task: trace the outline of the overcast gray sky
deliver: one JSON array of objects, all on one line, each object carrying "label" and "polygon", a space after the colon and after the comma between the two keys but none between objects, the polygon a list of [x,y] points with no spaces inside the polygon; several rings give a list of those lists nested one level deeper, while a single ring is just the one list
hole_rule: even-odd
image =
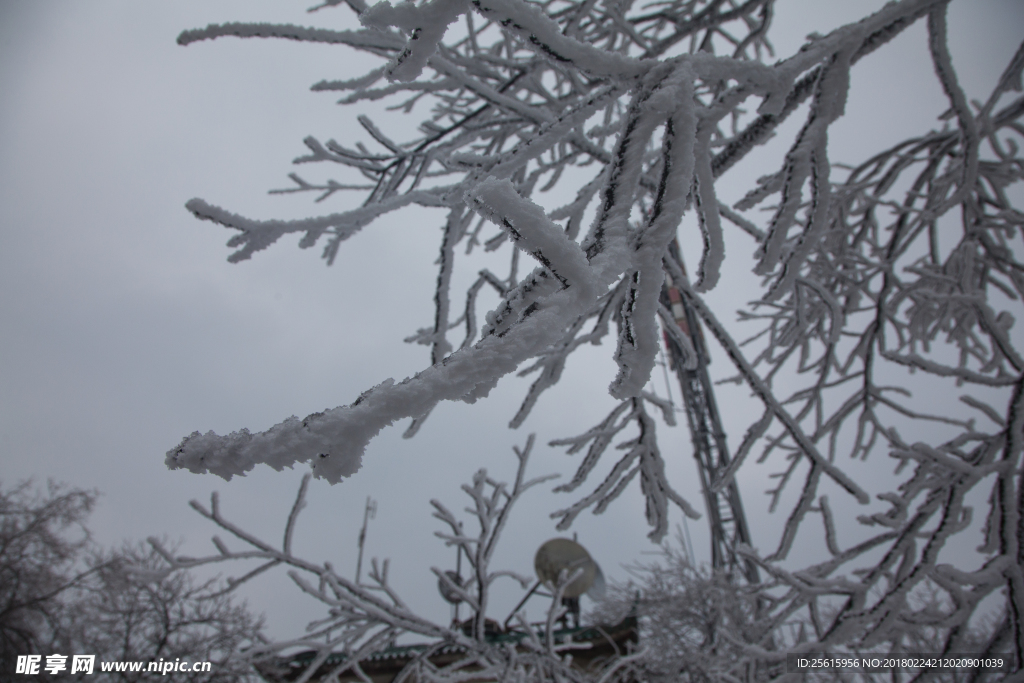
[{"label": "overcast gray sky", "polygon": [[[104,495],[90,525],[104,545],[157,534],[186,539],[190,553],[203,552],[213,531],[186,503],[219,489],[227,516],[276,540],[302,471],[276,473],[265,467],[232,481],[165,470],[164,453],[192,430],[264,429],[288,417],[345,404],[386,377],[403,378],[428,363],[427,349],[402,343],[402,338],[431,322],[438,216],[411,211],[373,225],[345,243],[333,268],[289,240],[239,265],[226,263],[228,230],[194,219],[182,205],[194,196],[256,218],[301,217],[324,210],[303,196],[267,196],[266,190],[284,187],[305,135],[345,140],[358,112],[336,106],[330,94],[308,92],[316,80],[352,77],[373,63],[343,48],[278,41],[224,39],[181,48],[174,43],[180,30],[223,21],[271,21],[338,26],[350,21],[345,8],[307,16],[305,1],[72,2],[0,0],[0,475],[6,485],[29,477],[102,490]],[[432,537],[429,498],[462,508],[458,486],[482,465],[505,480],[515,471],[510,446],[539,433],[531,472],[570,475],[578,462],[542,444],[589,428],[611,404],[605,389],[616,371],[606,344],[571,362],[562,385],[543,400],[526,426],[513,433],[506,427],[528,383],[510,377],[478,405],[442,404],[414,440],[401,440],[401,427],[387,430],[371,444],[359,474],[334,488],[315,481],[296,546],[310,558],[354,569],[356,541],[366,495],[379,499],[379,514],[370,527],[367,555],[391,556],[394,582],[413,605],[446,620],[447,607],[436,594],[428,566],[452,564],[453,553]],[[849,161],[931,127],[947,105],[932,73],[920,24],[856,66],[847,116],[833,128],[833,158]],[[968,95],[983,98],[1022,37],[1024,3],[1019,0],[954,0],[950,17],[951,51]],[[609,575],[622,578],[621,566],[649,550],[640,495],[633,490],[601,517],[581,516],[575,528]],[[789,56],[811,30],[823,32],[870,12],[882,2],[779,1],[774,34],[779,56]],[[530,574],[535,547],[556,533],[547,515],[569,500],[537,489],[513,518],[498,563]],[[279,573],[248,592],[255,608],[269,611],[278,636],[319,615]],[[662,448],[679,491],[702,509],[685,426],[663,434]],[[767,516],[756,470],[743,480],[745,502],[755,533],[777,530],[785,520]],[[766,165],[737,169],[722,193],[740,195],[751,179],[775,169],[778,149],[763,153]],[[708,559],[703,522],[690,523],[699,559]],[[722,287],[710,298],[723,306],[749,295]],[[734,409],[725,415],[731,427],[741,428],[748,416]],[[519,595],[511,590],[495,607],[503,615]],[[355,199],[338,198],[331,211]]]}]

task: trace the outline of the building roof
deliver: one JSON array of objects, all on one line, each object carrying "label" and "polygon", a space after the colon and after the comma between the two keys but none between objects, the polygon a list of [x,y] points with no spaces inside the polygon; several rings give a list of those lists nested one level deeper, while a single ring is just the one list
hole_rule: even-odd
[{"label": "building roof", "polygon": [[[586,670],[595,668],[609,658],[626,651],[630,644],[638,641],[636,616],[630,616],[615,625],[588,625],[553,630],[552,635],[556,643],[573,642],[590,646],[573,652],[573,667]],[[371,654],[360,661],[360,668],[376,683],[387,683],[395,679],[407,665],[424,656],[433,664],[440,667],[456,662],[468,650],[463,646],[453,642],[436,641],[429,643],[389,646]],[[318,652],[310,650],[258,663],[257,670],[268,683],[283,683],[297,680],[317,657]],[[522,650],[520,643],[530,637],[527,632],[520,630],[499,631],[489,630],[484,638],[486,642],[493,645],[511,644]],[[342,652],[334,652],[329,655],[309,680],[318,681],[345,663],[350,655]],[[340,682],[361,680],[353,672],[347,672],[339,678]],[[543,641],[547,637],[542,629],[533,632]]]}]

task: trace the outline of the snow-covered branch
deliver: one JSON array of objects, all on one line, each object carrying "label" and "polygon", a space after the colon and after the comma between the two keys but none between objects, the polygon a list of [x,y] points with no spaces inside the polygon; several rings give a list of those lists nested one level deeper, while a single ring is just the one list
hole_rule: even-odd
[{"label": "snow-covered branch", "polygon": [[[195,215],[233,230],[231,261],[244,260],[290,233],[301,233],[303,248],[323,242],[328,263],[346,240],[387,212],[411,205],[445,208],[433,312],[409,340],[430,346],[428,367],[403,381],[386,380],[348,405],[279,423],[263,433],[191,434],[167,454],[168,466],[232,477],[263,463],[280,470],[302,461],[333,484],[358,470],[365,447],[386,425],[411,417],[410,436],[441,400],[481,400],[506,374],[537,374],[511,426],[523,425],[579,347],[615,337],[611,394],[619,404],[582,435],[550,441],[584,457],[561,492],[575,491],[597,472],[613,441],[626,451],[591,493],[555,513],[564,529],[586,508],[601,512],[638,479],[655,540],[665,536],[670,500],[692,518],[698,514],[666,481],[653,404],[671,424],[673,407],[647,391],[662,332],[692,367],[702,353],[723,354],[759,403],[732,462],[710,485],[719,492],[757,465],[772,468],[768,508],[786,510],[774,551],[738,550],[771,578],[752,601],[737,608],[736,652],[748,662],[812,645],[783,633],[796,620],[814,632],[815,646],[911,651],[926,626],[937,652],[966,647],[984,601],[1006,590],[1008,609],[981,649],[1014,652],[1024,662],[1022,480],[1024,356],[1013,328],[1024,293],[1024,213],[1015,202],[1023,174],[1024,98],[1020,96],[1024,46],[1014,55],[985,102],[968,102],[947,43],[946,0],[897,0],[856,22],[810,38],[797,53],[769,62],[773,0],[680,0],[642,5],[574,0],[434,0],[372,7],[350,0],[363,27],[349,31],[239,23],[184,32],[182,45],[220,36],[273,37],[346,46],[382,60],[366,74],[321,81],[314,90],[345,93],[344,104],[386,103],[407,113],[427,104],[416,134],[386,130],[367,112],[359,117],[361,141],[306,139],[301,163],[327,167],[340,178],[314,183],[293,174],[294,189],[334,201],[359,193],[361,205],[297,221],[253,220],[195,198],[187,206]],[[927,53],[950,110],[935,114],[948,123],[846,167],[830,156],[829,139],[845,109],[856,64],[919,21],[927,26]],[[472,584],[443,583],[484,614],[493,543],[516,496],[535,482],[521,482],[527,448],[513,489],[501,488],[480,472],[467,487],[481,531],[469,535],[439,502],[434,510],[476,571]],[[703,299],[740,255],[724,253],[731,231],[757,249],[749,268],[762,276],[763,289],[733,327]],[[734,206],[725,206],[715,183],[796,115],[804,116],[779,162]],[[980,568],[950,567],[940,559],[951,538],[985,518]],[[245,556],[323,576],[291,556],[288,532],[282,549],[263,544],[222,520],[216,507],[204,514],[252,547]],[[888,492],[858,479],[844,461],[878,456],[888,454],[894,471]],[[424,628],[392,601],[373,602],[355,585],[359,615],[386,615],[396,629]],[[821,560],[801,571],[780,566],[804,533],[823,535]],[[669,287],[681,294],[716,342],[708,346],[667,307]],[[865,507],[859,536],[851,541],[833,511],[850,501]],[[507,254],[507,278],[470,263],[479,247]],[[692,286],[670,246],[675,242],[700,263]],[[325,596],[352,592],[340,578],[307,586]],[[544,193],[573,183],[562,207],[547,209]],[[500,298],[491,311],[478,311],[485,286]],[[920,403],[921,393],[954,398],[969,386],[961,401]],[[984,516],[971,509],[982,488],[990,493]],[[687,210],[695,214],[693,235],[679,230]],[[457,273],[468,271],[466,291],[453,291]],[[520,258],[536,266],[521,274]],[[752,211],[768,208],[767,222]]]},{"label": "snow-covered branch", "polygon": [[[506,577],[515,579],[525,589],[531,581],[512,572],[491,569],[491,561],[514,506],[526,491],[551,479],[554,475],[526,478],[526,471],[535,438],[531,434],[523,448],[514,448],[518,464],[512,485],[492,480],[485,469],[478,471],[463,489],[468,496],[479,532],[474,536],[464,535],[465,524],[437,500],[431,501],[437,517],[451,530],[435,534],[451,545],[457,545],[470,563],[468,578],[432,569],[449,593],[456,595],[470,607],[471,616],[466,622],[441,625],[412,611],[388,581],[388,562],[373,561],[368,583],[356,583],[336,572],[330,562],[315,562],[300,558],[291,548],[299,513],[304,507],[310,474],[303,479],[285,527],[284,540],[280,547],[264,541],[225,518],[217,494],[212,494],[210,508],[193,500],[192,507],[243,544],[237,551],[215,535],[216,554],[197,558],[176,556],[155,537],[149,541],[167,563],[166,573],[212,564],[260,562],[257,568],[227,580],[229,592],[266,570],[282,564],[290,568],[289,575],[300,591],[324,605],[328,615],[310,623],[305,634],[292,640],[264,644],[245,653],[260,666],[270,666],[274,654],[302,647],[316,652],[297,681],[359,671],[360,663],[394,643],[397,637],[411,634],[457,653],[456,663],[431,670],[431,680],[455,683],[464,680],[467,671],[500,679],[506,676],[528,674],[528,680],[582,683],[591,680],[591,673],[574,667],[560,653],[567,645],[554,643],[552,625],[565,611],[558,597],[564,588],[576,578],[579,571],[562,576],[548,612],[548,629],[542,634],[526,623],[509,635],[525,643],[511,658],[508,646],[489,638],[488,602],[493,582]],[[595,679],[622,667],[626,663],[613,663],[592,672]],[[342,652],[344,661],[327,671],[328,656]],[[429,661],[423,659],[410,661],[409,667],[429,666]],[[530,641],[539,645],[543,636],[548,646],[529,647]]]}]

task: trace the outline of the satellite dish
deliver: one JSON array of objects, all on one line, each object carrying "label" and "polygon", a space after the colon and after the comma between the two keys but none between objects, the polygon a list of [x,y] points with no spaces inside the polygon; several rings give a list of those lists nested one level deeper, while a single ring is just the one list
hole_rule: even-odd
[{"label": "satellite dish", "polygon": [[564,588],[563,598],[576,598],[591,589],[600,570],[584,547],[574,541],[563,538],[555,538],[547,541],[537,550],[534,563],[536,574],[541,581],[553,590],[558,580],[560,572],[567,570],[568,575],[581,568],[583,572]]},{"label": "satellite dish", "polygon": [[[438,589],[444,599],[451,604],[456,605],[463,601],[463,598],[442,580],[438,578]],[[463,582],[460,576],[455,571],[447,570],[444,574],[453,584],[459,587],[463,587]]]}]

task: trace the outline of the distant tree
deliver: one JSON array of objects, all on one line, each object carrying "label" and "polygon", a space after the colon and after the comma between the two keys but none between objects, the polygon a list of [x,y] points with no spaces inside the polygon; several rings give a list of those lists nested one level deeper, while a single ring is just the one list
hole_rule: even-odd
[{"label": "distant tree", "polygon": [[[747,645],[756,638],[759,628],[759,612],[763,607],[763,590],[760,586],[739,585],[726,574],[693,566],[680,537],[676,543],[664,543],[657,561],[628,566],[632,580],[611,586],[607,597],[596,606],[588,618],[599,623],[612,623],[630,613],[641,614],[639,626],[641,639],[648,653],[633,664],[641,679],[653,683],[709,683],[713,681],[742,680],[748,670],[750,658]],[[907,653],[941,653],[947,633],[941,626],[923,625],[904,631],[902,644]],[[950,608],[945,593],[928,581],[909,597],[908,605],[915,613],[933,618],[947,613]],[[993,616],[981,620],[965,631],[963,653],[981,654],[999,627]],[[815,643],[814,625],[804,614],[785,624],[786,642],[802,645]],[[809,681],[849,682],[850,672],[818,671],[806,675]],[[940,680],[966,681],[979,676],[967,666],[965,670],[944,672]],[[850,656],[878,656],[889,648],[851,647]],[[858,681],[892,681],[892,670],[859,675]],[[834,620],[839,610],[832,606],[823,616]],[[787,671],[779,665],[767,672],[779,676]]]},{"label": "distant tree", "polygon": [[[941,651],[958,652],[971,643],[971,625],[993,601],[1006,607],[983,652],[1011,652],[1018,668],[1024,661],[1024,470],[1024,356],[1011,329],[1024,292],[1024,214],[1013,200],[1022,176],[1024,45],[1016,52],[984,101],[970,102],[959,84],[947,43],[947,0],[900,0],[826,35],[812,34],[798,53],[770,62],[774,0],[668,0],[643,4],[581,0],[432,0],[418,4],[346,0],[364,27],[354,31],[234,22],[181,33],[181,45],[221,36],[268,37],[342,45],[380,57],[382,66],[360,76],[318,82],[313,90],[342,93],[346,105],[383,100],[406,113],[423,107],[418,133],[402,141],[361,115],[366,144],[306,138],[301,164],[325,162],[343,175],[320,182],[294,174],[289,192],[312,193],[320,200],[358,191],[360,205],[302,220],[253,220],[195,198],[186,205],[196,216],[233,229],[231,262],[243,260],[294,232],[304,248],[320,243],[329,264],[344,241],[385,213],[413,205],[443,209],[433,321],[412,337],[431,348],[429,368],[401,382],[387,380],[349,405],[283,422],[262,433],[191,434],[166,455],[169,466],[231,477],[264,462],[277,469],[309,461],[315,475],[335,483],[357,471],[366,445],[382,428],[408,417],[412,435],[440,400],[479,400],[510,372],[537,376],[511,426],[519,426],[577,348],[613,337],[618,374],[608,390],[620,403],[588,432],[552,443],[587,453],[565,491],[580,488],[617,440],[624,453],[590,494],[555,514],[564,529],[586,508],[600,512],[638,479],[655,541],[666,535],[669,501],[697,516],[666,479],[655,417],[669,406],[646,391],[659,346],[659,328],[684,349],[684,364],[695,355],[667,302],[670,285],[693,309],[735,374],[761,404],[718,487],[755,459],[771,467],[770,509],[789,507],[778,542],[737,549],[767,576],[742,656],[758,671],[792,653],[825,648],[884,648],[904,652],[923,627],[940,630]],[[830,126],[844,113],[854,65],[918,21],[927,25],[929,58],[948,105],[937,127],[845,167],[829,155]],[[735,327],[724,324],[701,295],[719,284],[727,229],[748,241],[755,257],[743,266],[761,278],[762,287]],[[795,115],[804,117],[782,158],[732,207],[719,202],[715,184]],[[894,462],[893,487],[862,515],[857,533],[836,530],[834,496],[867,507],[873,498],[843,462],[883,454]],[[451,292],[458,251],[497,250],[508,246],[508,273],[480,269],[463,295]],[[950,538],[972,526],[977,488],[988,491],[979,555],[945,560]],[[799,533],[825,539],[819,560],[797,572],[788,556]],[[927,377],[927,394],[953,396],[960,402],[921,401],[906,379],[911,371]],[[941,609],[918,610],[913,596],[929,585],[942,591]],[[692,285],[672,245],[676,238],[684,253],[701,254]],[[540,195],[555,186],[570,189],[568,204],[546,209]],[[811,625],[807,642],[793,642],[785,632],[794,619]],[[483,317],[476,310],[481,290],[493,290],[499,303]],[[696,216],[692,232],[678,232],[686,211]],[[520,272],[523,253],[537,263],[532,272]]]},{"label": "distant tree", "polygon": [[[262,641],[262,620],[252,616],[245,604],[236,604],[215,578],[200,582],[187,572],[171,572],[166,562],[149,544],[128,543],[117,549],[102,551],[90,558],[90,564],[99,568],[94,578],[77,589],[69,605],[71,611],[64,625],[64,636],[79,651],[97,654],[97,658],[112,661],[165,661],[212,662],[209,672],[174,672],[174,679],[194,683],[223,683],[259,680],[248,661],[239,654]],[[116,672],[108,674],[109,680],[127,683],[156,679],[152,673]]]},{"label": "distant tree", "polygon": [[97,492],[65,488],[50,481],[45,493],[34,491],[30,481],[8,490],[0,490],[0,659],[6,668],[18,655],[42,653],[51,643],[65,616],[65,598],[69,590],[81,584],[92,571],[81,564],[82,557],[89,545],[89,535],[84,523],[96,501]]},{"label": "distant tree", "polygon": [[667,543],[662,547],[662,556],[658,562],[628,567],[635,579],[625,584],[613,585],[606,599],[599,604],[590,617],[595,620],[612,622],[631,612],[642,615],[640,626],[643,642],[647,645],[649,654],[641,662],[645,679],[655,683],[665,682],[700,683],[743,677],[748,659],[743,648],[757,629],[758,591],[756,587],[739,587],[724,574],[694,567],[687,556],[675,546]]},{"label": "distant tree", "polygon": [[[98,494],[51,483],[45,493],[35,492],[28,482],[9,490],[0,490],[0,594],[3,599],[0,621],[2,680],[13,675],[18,655],[84,654],[96,656],[94,672],[71,675],[70,667],[52,680],[107,681],[129,683],[159,679],[150,672],[100,672],[100,662],[210,661],[210,672],[174,672],[175,679],[198,683],[224,683],[256,680],[255,672],[240,651],[261,641],[261,621],[226,595],[215,580],[199,581],[188,572],[171,572],[161,556],[148,545],[130,544],[109,551],[94,546],[85,523]],[[49,679],[42,670],[39,677]]]}]

